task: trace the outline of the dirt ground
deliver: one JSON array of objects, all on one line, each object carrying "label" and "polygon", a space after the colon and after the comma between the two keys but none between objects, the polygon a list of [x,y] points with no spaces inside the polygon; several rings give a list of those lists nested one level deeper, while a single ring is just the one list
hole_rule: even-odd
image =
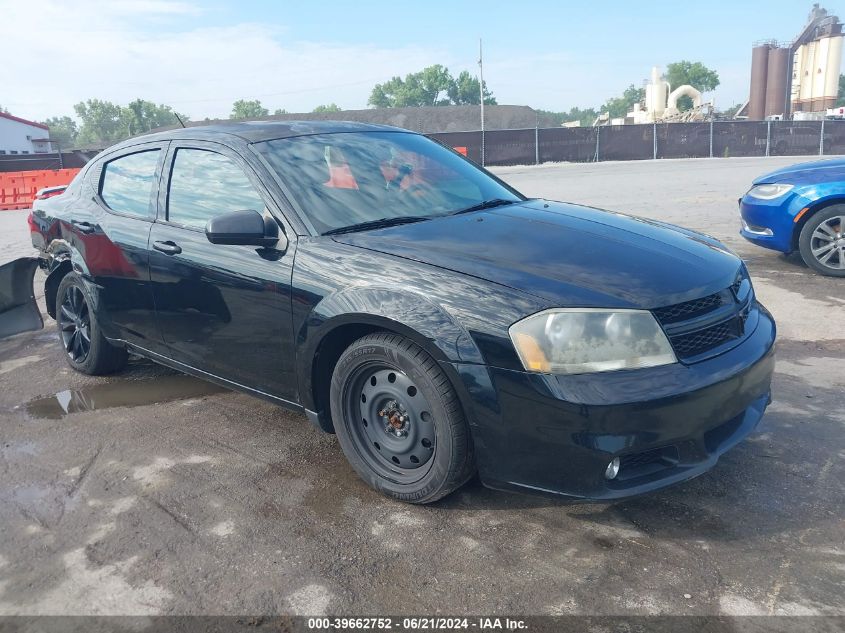
[{"label": "dirt ground", "polygon": [[[779,336],[774,401],[756,433],[724,457],[710,474],[657,494],[614,504],[576,505],[491,491],[474,482],[432,507],[414,507],[387,500],[363,484],[346,463],[334,436],[319,434],[303,417],[241,394],[216,389],[140,360],[118,376],[92,379],[69,370],[62,357],[51,320],[46,329],[0,342],[0,614],[493,614],[845,614],[845,304],[845,282],[813,275],[800,261],[747,245],[739,236],[736,201],[756,175],[800,159],[769,158],[611,163],[498,169],[497,173],[527,194],[584,203],[666,220],[715,235],[746,258],[759,296],[778,320]],[[30,251],[24,212],[0,213],[0,263]]]}]

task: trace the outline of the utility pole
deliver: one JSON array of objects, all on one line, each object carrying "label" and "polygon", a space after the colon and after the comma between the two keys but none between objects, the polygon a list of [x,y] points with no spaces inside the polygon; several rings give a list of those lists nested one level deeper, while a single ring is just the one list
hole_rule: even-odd
[{"label": "utility pole", "polygon": [[480,89],[480,105],[481,127],[481,165],[484,166],[485,162],[485,132],[484,103],[484,90],[483,67],[483,57],[482,40],[480,37],[479,42],[479,58],[478,63],[479,67]]}]

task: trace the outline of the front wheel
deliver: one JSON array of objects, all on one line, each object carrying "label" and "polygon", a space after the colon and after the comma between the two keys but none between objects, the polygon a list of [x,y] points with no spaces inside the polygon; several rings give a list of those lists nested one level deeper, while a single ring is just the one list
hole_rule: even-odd
[{"label": "front wheel", "polygon": [[808,266],[825,275],[837,277],[845,277],[845,205],[834,205],[818,212],[809,218],[803,227],[799,236],[799,250],[804,261]]},{"label": "front wheel", "polygon": [[341,356],[334,370],[331,386],[331,411],[336,432],[342,448],[351,465],[368,484],[385,494],[399,500],[419,504],[431,503],[447,495],[467,481],[475,470],[471,439],[459,400],[449,380],[432,357],[412,341],[398,335],[382,332],[366,336],[353,343]]},{"label": "front wheel", "polygon": [[124,366],[127,360],[127,353],[125,349],[113,346],[103,336],[87,289],[81,277],[75,273],[69,273],[60,281],[56,298],[56,319],[63,351],[68,363],[73,369],[89,375],[101,375],[116,371]]}]

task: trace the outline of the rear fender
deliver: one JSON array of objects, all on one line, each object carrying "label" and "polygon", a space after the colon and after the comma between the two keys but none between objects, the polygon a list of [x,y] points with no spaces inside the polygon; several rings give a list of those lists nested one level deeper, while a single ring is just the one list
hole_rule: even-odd
[{"label": "rear fender", "polygon": [[37,257],[24,257],[0,266],[0,339],[20,333],[42,329],[44,325],[40,310],[36,302],[33,284],[35,272],[40,262]]}]

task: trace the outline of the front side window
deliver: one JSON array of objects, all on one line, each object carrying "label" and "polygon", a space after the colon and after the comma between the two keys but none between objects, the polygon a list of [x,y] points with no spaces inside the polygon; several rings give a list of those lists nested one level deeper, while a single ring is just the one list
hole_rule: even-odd
[{"label": "front side window", "polygon": [[115,212],[148,219],[154,216],[151,201],[155,173],[159,158],[159,149],[127,155],[113,160],[104,165],[100,195],[105,204]]},{"label": "front side window", "polygon": [[320,234],[364,223],[386,219],[429,218],[457,212],[492,200],[517,201],[522,198],[472,164],[435,142],[421,135],[401,132],[346,132],[286,138],[258,143],[257,148],[285,183],[301,210]]},{"label": "front side window", "polygon": [[217,215],[243,210],[254,210],[262,213],[265,206],[262,199],[239,166],[225,156],[211,151],[185,148],[177,150],[171,175],[168,199],[168,220],[182,225],[199,228],[204,228],[209,219]]}]

